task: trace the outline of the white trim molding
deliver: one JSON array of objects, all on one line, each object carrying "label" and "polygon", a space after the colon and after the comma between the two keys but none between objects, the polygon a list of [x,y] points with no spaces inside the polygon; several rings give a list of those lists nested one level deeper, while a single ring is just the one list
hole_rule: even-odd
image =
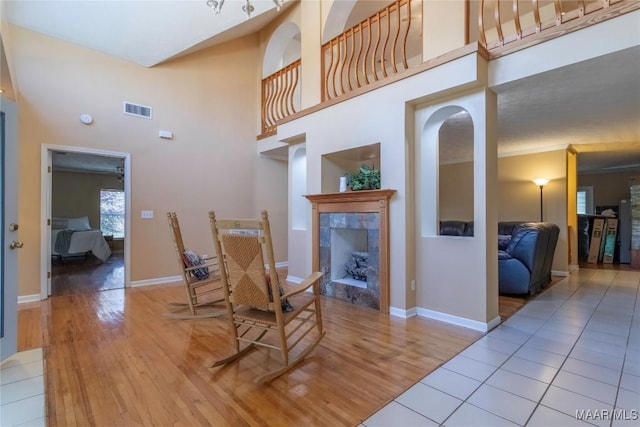
[{"label": "white trim molding", "polygon": [[486,323],[481,322],[449,314],[422,308],[417,308],[417,313],[419,316],[441,321],[463,327],[476,330],[482,332],[488,332],[500,324],[501,320],[500,316],[498,316]]},{"label": "white trim molding", "polygon": [[30,295],[18,296],[18,304],[34,302],[37,302],[41,300],[41,295],[39,294],[32,294]]},{"label": "white trim molding", "polygon": [[183,281],[183,278],[180,274],[175,276],[171,276],[151,279],[147,279],[135,281],[131,281],[131,287],[139,287],[151,285],[163,284],[174,283]]},{"label": "white trim molding", "polygon": [[125,221],[124,256],[124,288],[129,287],[131,276],[130,272],[131,254],[131,154],[127,152],[94,149],[85,147],[56,145],[41,143],[40,212],[40,299],[47,299],[51,290],[50,288],[51,280],[47,273],[51,272],[51,237],[50,226],[46,221],[51,218],[52,190],[52,175],[49,171],[53,152],[72,152],[120,158],[124,160]]},{"label": "white trim molding", "polygon": [[[570,275],[570,271],[566,271],[552,270],[551,273],[552,276],[568,277]],[[576,271],[578,270],[573,270]],[[571,269],[571,266],[570,267]]]},{"label": "white trim molding", "polygon": [[304,279],[296,276],[289,275],[286,277],[286,281],[297,284],[301,284]]},{"label": "white trim molding", "polygon": [[389,312],[390,315],[397,317],[403,318],[405,319],[416,316],[418,314],[415,307],[406,310],[395,307],[390,307]]}]

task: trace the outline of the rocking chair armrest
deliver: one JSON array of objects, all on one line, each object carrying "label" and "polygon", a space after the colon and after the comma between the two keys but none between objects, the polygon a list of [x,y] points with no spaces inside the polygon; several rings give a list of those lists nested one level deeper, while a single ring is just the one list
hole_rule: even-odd
[{"label": "rocking chair armrest", "polygon": [[295,286],[290,288],[285,294],[281,295],[281,299],[285,299],[287,298],[305,291],[312,286],[315,286],[323,276],[323,273],[319,272],[314,272],[306,278],[299,284]]}]

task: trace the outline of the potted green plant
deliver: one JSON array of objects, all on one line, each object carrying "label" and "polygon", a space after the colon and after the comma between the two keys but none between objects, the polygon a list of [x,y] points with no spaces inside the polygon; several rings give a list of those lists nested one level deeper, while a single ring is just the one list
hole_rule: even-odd
[{"label": "potted green plant", "polygon": [[358,172],[346,174],[348,187],[353,191],[364,190],[380,189],[381,182],[380,171],[365,164],[359,168]]}]

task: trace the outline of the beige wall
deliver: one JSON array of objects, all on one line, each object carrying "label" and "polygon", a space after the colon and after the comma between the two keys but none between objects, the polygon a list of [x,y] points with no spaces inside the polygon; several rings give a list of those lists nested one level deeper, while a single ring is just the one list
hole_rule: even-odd
[{"label": "beige wall", "polygon": [[560,229],[560,234],[553,262],[553,270],[564,272],[568,271],[567,205],[566,154],[564,149],[554,151],[507,157],[503,157],[498,160],[499,192],[498,221],[540,221],[540,189],[531,181],[536,178],[547,178],[552,180],[543,188],[544,213],[544,220],[558,225]]},{"label": "beige wall", "polygon": [[465,0],[450,0],[446,1],[423,1],[423,32],[431,37],[423,37],[423,59],[428,60],[436,57],[461,47],[465,45],[466,22],[465,19]]},{"label": "beige wall", "polygon": [[115,175],[105,174],[70,172],[66,171],[53,171],[52,176],[52,186],[51,213],[52,217],[59,217],[68,218],[88,216],[92,228],[100,228],[100,190],[105,189],[124,189],[123,182],[119,181]]},{"label": "beige wall", "polygon": [[263,210],[267,210],[269,214],[269,219],[273,240],[276,262],[284,262],[288,261],[287,255],[288,235],[288,166],[287,161],[262,158],[258,158],[255,164],[256,179],[253,197],[256,215],[257,215]]},{"label": "beige wall", "polygon": [[439,220],[453,220],[472,221],[474,217],[473,206],[474,206],[473,181],[473,163],[470,162],[445,165],[441,165],[439,169],[439,205],[440,209],[439,216]]},{"label": "beige wall", "polygon": [[[628,200],[630,196],[629,187],[629,179],[634,176],[640,176],[640,169],[635,172],[612,173],[590,174],[583,174],[578,176],[578,186],[593,186],[594,206],[618,205],[620,200]],[[578,153],[578,163],[580,155]]]},{"label": "beige wall", "polygon": [[[499,202],[498,207],[498,221],[529,221],[536,222],[540,220],[540,190],[531,180],[543,176],[552,180],[543,190],[543,200],[544,220],[557,224],[560,228],[560,236],[554,259],[553,270],[564,272],[568,271],[569,257],[567,186],[566,174],[567,162],[565,150],[556,150],[549,152],[528,154],[517,156],[503,157],[498,160]],[[473,208],[470,204],[473,200],[472,188],[462,182],[472,183],[472,162],[440,166],[440,198],[441,204],[440,219],[470,220],[473,216]]]},{"label": "beige wall", "polygon": [[[259,55],[255,36],[250,36],[150,68],[145,68],[132,63],[16,27],[9,27],[12,57],[19,89],[18,105],[20,110],[20,199],[19,210],[22,238],[25,242],[19,265],[19,295],[40,294],[40,262],[41,228],[40,162],[41,144],[84,147],[131,154],[131,280],[136,281],[174,276],[178,272],[164,212],[172,210],[178,211],[187,244],[200,252],[211,253],[213,248],[208,227],[207,210],[214,209],[222,216],[255,217],[262,208],[276,210],[272,218],[277,261],[286,261],[286,215],[276,211],[286,206],[286,168],[281,163],[259,158],[256,153],[256,136],[259,132],[253,112],[258,101],[258,88],[245,83],[254,80],[259,68]],[[153,119],[147,120],[122,114],[124,100],[153,107]],[[81,124],[78,117],[84,113],[92,114],[95,122],[88,126]],[[173,131],[174,140],[158,139],[159,129]],[[140,220],[140,210],[154,210],[155,219]]]}]

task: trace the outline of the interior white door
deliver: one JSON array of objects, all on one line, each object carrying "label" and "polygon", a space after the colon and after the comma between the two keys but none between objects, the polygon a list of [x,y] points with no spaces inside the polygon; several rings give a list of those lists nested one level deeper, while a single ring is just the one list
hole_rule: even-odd
[{"label": "interior white door", "polygon": [[0,97],[0,138],[1,142],[0,181],[0,224],[1,228],[0,237],[1,242],[0,249],[0,361],[5,359],[17,351],[17,270],[18,254],[22,244],[19,239],[19,226],[17,222],[17,160],[17,108],[15,103],[4,98]]}]

